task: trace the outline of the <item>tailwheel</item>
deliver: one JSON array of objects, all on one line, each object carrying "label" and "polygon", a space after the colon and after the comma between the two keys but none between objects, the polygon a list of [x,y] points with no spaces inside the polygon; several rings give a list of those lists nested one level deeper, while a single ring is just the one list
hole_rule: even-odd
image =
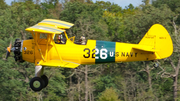
[{"label": "tailwheel", "polygon": [[44,85],[44,89],[48,84],[48,77],[46,75],[42,75],[41,77],[43,80],[45,84]]},{"label": "tailwheel", "polygon": [[39,91],[43,89],[45,84],[43,79],[39,77],[36,77],[32,78],[30,82],[30,86],[33,91]]},{"label": "tailwheel", "polygon": [[159,66],[159,64],[158,63],[154,63],[153,67],[154,66],[156,68],[160,67]]}]

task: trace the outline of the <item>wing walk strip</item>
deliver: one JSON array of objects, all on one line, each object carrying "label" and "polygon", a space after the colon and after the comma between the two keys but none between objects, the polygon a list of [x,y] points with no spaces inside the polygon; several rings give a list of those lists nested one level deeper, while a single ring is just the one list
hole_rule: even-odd
[{"label": "wing walk strip", "polygon": [[62,25],[70,27],[72,26],[70,25],[58,22],[52,21],[42,21],[39,23],[44,23],[42,22],[48,23],[52,23]]},{"label": "wing walk strip", "polygon": [[68,29],[74,25],[74,24],[67,22],[59,20],[50,19],[46,19],[37,24],[40,25],[47,25],[51,26],[62,29]]},{"label": "wing walk strip", "polygon": [[52,28],[49,26],[50,27],[35,25],[37,26],[33,26],[29,28],[35,28],[48,31],[54,32],[58,31],[56,32],[62,32],[60,33],[64,32],[64,30],[56,29],[58,28],[54,29],[56,28]]},{"label": "wing walk strip", "polygon": [[68,29],[74,25],[74,24],[63,21],[50,19],[46,19],[37,24],[28,28],[26,28],[26,31],[33,32],[39,32],[51,34],[56,33],[54,34],[59,34],[63,32],[64,32],[66,31],[62,29]]}]

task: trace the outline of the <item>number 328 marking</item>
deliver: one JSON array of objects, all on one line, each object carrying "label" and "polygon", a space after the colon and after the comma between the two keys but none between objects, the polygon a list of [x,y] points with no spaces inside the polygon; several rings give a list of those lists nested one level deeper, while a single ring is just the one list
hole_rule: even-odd
[{"label": "number 328 marking", "polygon": [[[102,50],[101,48],[99,52],[99,49],[95,48],[97,49],[93,49],[92,52],[92,58],[99,59],[99,58],[101,59],[105,59],[109,56],[107,54],[108,50],[104,48]],[[82,56],[85,58],[90,58],[91,54],[91,50],[89,48],[85,48],[84,51],[85,52],[87,53]],[[100,56],[95,56],[99,54],[100,54]]]}]

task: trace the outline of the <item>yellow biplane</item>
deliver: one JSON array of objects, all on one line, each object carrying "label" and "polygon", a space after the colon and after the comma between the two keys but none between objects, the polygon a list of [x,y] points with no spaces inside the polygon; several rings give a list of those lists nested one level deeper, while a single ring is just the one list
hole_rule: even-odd
[{"label": "yellow biplane", "polygon": [[166,58],[172,54],[173,50],[173,46],[171,38],[166,29],[162,25],[158,24],[153,25],[138,44],[134,44],[117,42],[113,42],[93,40],[88,40],[82,39],[83,43],[78,43],[74,42],[76,36],[68,38],[67,34],[65,30],[71,28],[74,24],[63,21],[51,19],[46,19],[33,26],[26,29],[26,31],[31,32],[33,39],[24,40],[20,41],[19,39],[16,39],[13,47],[11,49],[11,44],[7,49],[7,58],[11,51],[13,51],[15,60],[20,62],[27,61],[35,64],[35,77],[31,79],[30,84],[31,89],[35,91],[39,91],[48,85],[48,78],[43,73],[45,66],[52,67],[56,67],[75,68],[82,64],[91,64],[120,62],[141,61],[145,61],[156,60]]}]

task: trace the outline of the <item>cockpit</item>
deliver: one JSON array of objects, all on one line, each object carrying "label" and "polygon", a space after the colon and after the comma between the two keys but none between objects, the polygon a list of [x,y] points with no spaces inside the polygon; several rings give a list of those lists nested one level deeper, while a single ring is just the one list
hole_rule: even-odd
[{"label": "cockpit", "polygon": [[67,40],[68,40],[76,44],[81,45],[86,45],[86,41],[87,42],[85,37],[83,36],[81,36],[79,40],[75,40],[75,36],[74,36],[70,38],[69,39],[66,33],[66,32],[64,32],[60,34],[55,34],[54,38],[54,42],[57,44],[66,44]]},{"label": "cockpit", "polygon": [[64,34],[56,34],[54,38],[55,43],[58,44],[66,44],[67,39]]}]

